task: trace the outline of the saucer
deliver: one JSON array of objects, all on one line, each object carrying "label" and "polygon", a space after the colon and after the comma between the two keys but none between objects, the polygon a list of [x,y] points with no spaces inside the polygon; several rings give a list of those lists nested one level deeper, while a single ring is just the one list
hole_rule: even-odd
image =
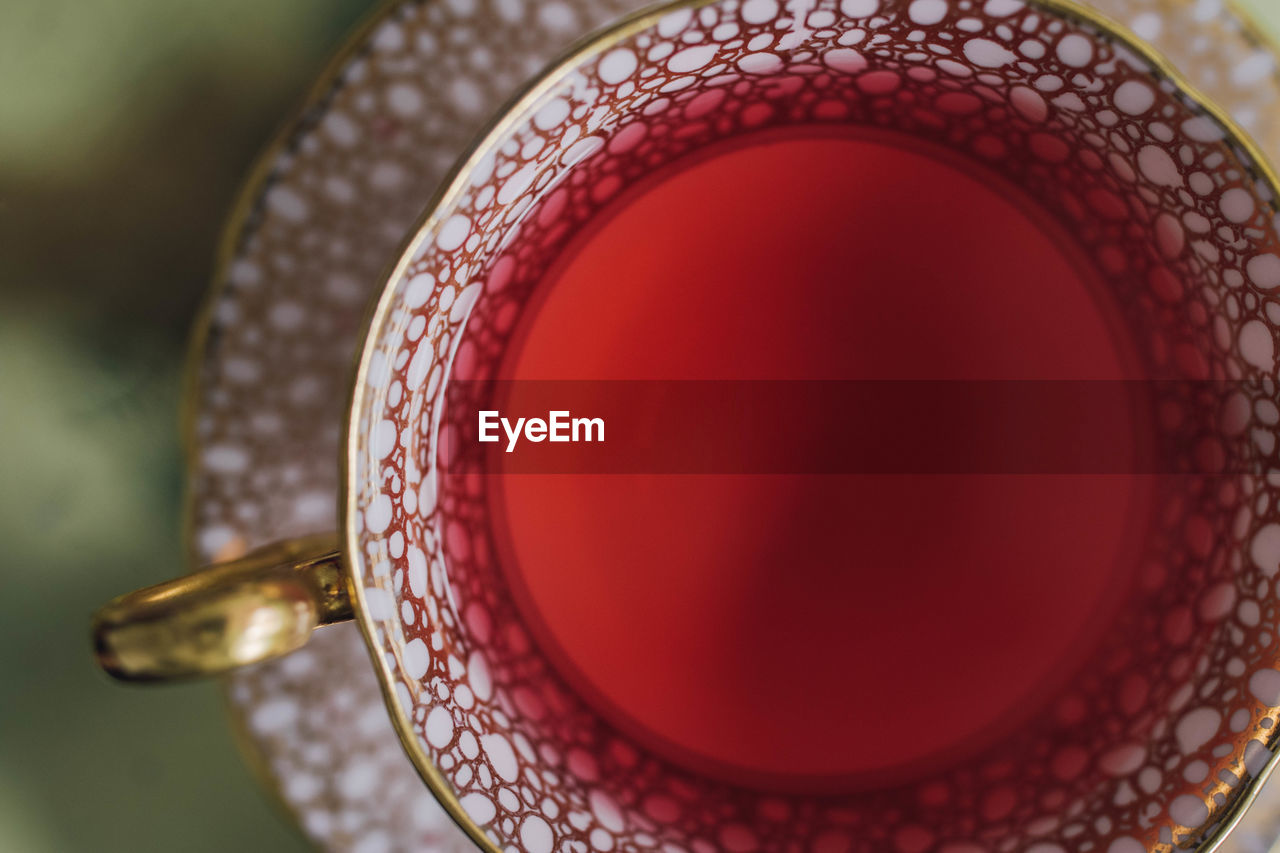
[{"label": "saucer", "polygon": [[[336,528],[339,443],[353,360],[367,302],[434,189],[484,121],[526,80],[581,34],[642,5],[638,0],[402,0],[382,6],[333,61],[301,110],[260,160],[228,223],[212,289],[194,340],[187,426],[193,559],[227,559],[275,539]],[[239,673],[227,682],[232,720],[251,764],[309,837],[328,850],[474,850],[436,803],[404,754],[388,718],[360,630],[349,624],[319,630],[308,647],[286,658]],[[1188,77],[1280,159],[1280,76],[1256,26],[1213,0],[1097,0],[1092,4],[1164,50]],[[1248,851],[1232,839],[1223,849]]]}]

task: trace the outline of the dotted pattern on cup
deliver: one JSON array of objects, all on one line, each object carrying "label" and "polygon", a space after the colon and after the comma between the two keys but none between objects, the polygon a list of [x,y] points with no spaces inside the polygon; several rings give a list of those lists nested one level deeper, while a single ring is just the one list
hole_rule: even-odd
[{"label": "dotted pattern on cup", "polygon": [[[1222,130],[1164,84],[1152,85],[1145,64],[1084,24],[1054,20],[1016,2],[817,2],[794,15],[772,0],[746,0],[675,12],[564,78],[497,140],[408,266],[369,361],[356,474],[362,593],[397,694],[424,752],[444,772],[468,813],[497,843],[542,852],[570,845],[643,850],[660,843],[679,849],[929,849],[939,842],[1009,849],[1157,849],[1194,840],[1257,763],[1280,698],[1272,635],[1257,628],[1280,557],[1270,552],[1269,483],[1243,475],[1221,491],[1197,493],[1176,526],[1189,540],[1159,555],[1184,554],[1182,565],[1155,564],[1147,579],[1153,605],[1133,618],[1159,620],[1144,631],[1167,654],[1155,673],[1140,664],[1063,701],[1053,712],[1061,723],[1110,734],[1105,742],[1071,743],[1043,736],[919,783],[839,801],[764,795],[688,775],[621,739],[548,675],[482,557],[491,550],[461,524],[466,506],[442,503],[433,466],[431,430],[463,326],[480,294],[496,299],[509,279],[483,268],[549,186],[621,187],[626,162],[654,168],[708,138],[766,125],[786,108],[789,120],[848,122],[902,129],[993,160],[1097,248],[1102,271],[1139,288],[1130,303],[1149,314],[1178,306],[1144,343],[1150,363],[1171,376],[1255,380],[1256,403],[1235,435],[1265,429],[1275,354],[1268,295],[1280,280],[1270,189],[1254,180],[1247,155],[1222,143]],[[565,207],[585,211],[602,201],[585,190]],[[580,183],[568,178],[581,168],[596,174]],[[643,113],[649,137],[632,132]]]}]

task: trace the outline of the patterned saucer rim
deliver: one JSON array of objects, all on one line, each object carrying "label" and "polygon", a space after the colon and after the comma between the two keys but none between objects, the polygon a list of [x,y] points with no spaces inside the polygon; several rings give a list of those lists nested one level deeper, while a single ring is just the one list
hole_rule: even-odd
[{"label": "patterned saucer rim", "polygon": [[[296,96],[263,145],[254,153],[248,170],[236,190],[218,232],[208,287],[204,290],[192,321],[183,358],[179,415],[179,429],[184,475],[182,502],[181,539],[189,573],[202,568],[196,543],[197,507],[201,495],[196,486],[202,448],[197,426],[203,394],[202,381],[218,304],[229,287],[229,272],[255,210],[270,187],[273,169],[299,132],[303,131],[309,115],[322,108],[332,92],[342,83],[342,70],[367,47],[376,30],[407,0],[379,0],[344,34],[338,47],[326,57],[315,77],[300,96]],[[245,711],[233,700],[230,677],[221,678],[220,698],[235,749],[277,813],[305,837],[299,814],[290,806],[282,790],[281,779],[272,769],[266,756],[253,739]]]},{"label": "patterned saucer rim", "polygon": [[[256,156],[225,217],[214,255],[211,279],[192,324],[184,365],[180,430],[186,474],[183,515],[183,537],[192,570],[197,566],[195,545],[196,505],[200,496],[194,487],[201,446],[196,426],[201,401],[202,373],[209,349],[215,309],[227,286],[227,274],[244,237],[252,215],[269,186],[275,162],[342,81],[341,71],[367,47],[370,37],[406,0],[380,0],[349,33]],[[1190,83],[1158,50],[1134,34],[1127,26],[1075,0],[1026,0],[1031,5],[1038,5],[1092,24],[1151,63],[1233,132],[1273,186],[1280,185],[1272,160],[1216,102]],[[483,850],[500,850],[463,812],[441,778],[439,790],[423,770],[430,759],[415,756],[416,737],[401,718],[383,661],[375,655],[374,661],[384,698],[395,710],[392,716],[401,744],[444,809]],[[296,826],[299,818],[283,796],[279,779],[252,738],[242,710],[231,700],[228,681],[224,683],[223,699],[236,747],[273,803]],[[585,46],[604,38],[621,38],[627,26],[641,27],[673,9],[699,5],[707,0],[679,0],[624,16],[601,32],[580,40],[545,67],[554,70],[578,55]],[[1278,754],[1244,787],[1212,835],[1201,842],[1201,853],[1213,853],[1238,824],[1280,762]],[[1234,18],[1245,40],[1280,57],[1280,42],[1235,0],[1225,0],[1224,15]],[[428,215],[411,229],[404,256],[431,227],[430,214],[460,171],[456,166],[441,183],[441,190],[426,208]],[[546,70],[509,103],[536,96],[549,77]],[[341,527],[349,545],[354,541],[354,529],[345,518],[348,508],[344,500]],[[380,313],[380,299],[373,301],[363,329],[371,329]],[[501,123],[489,123],[477,139],[487,138]],[[474,144],[457,159],[462,164],[477,150]],[[371,653],[370,640],[363,621],[360,628]],[[342,456],[344,464],[350,449],[344,439]],[[1190,0],[1174,0],[1176,6]]]},{"label": "patterned saucer rim", "polygon": [[216,242],[209,286],[202,295],[191,326],[184,356],[179,427],[184,463],[182,540],[193,571],[197,568],[195,539],[196,505],[199,495],[195,487],[200,445],[196,426],[201,398],[201,380],[217,306],[228,286],[228,274],[254,211],[269,187],[272,172],[280,156],[287,151],[292,140],[302,130],[308,116],[323,106],[329,95],[340,84],[343,68],[364,50],[375,31],[406,0],[377,0],[376,4],[347,32],[339,46],[324,62],[314,80],[300,97],[295,100],[262,146],[253,157],[248,172],[237,189],[224,217]]}]

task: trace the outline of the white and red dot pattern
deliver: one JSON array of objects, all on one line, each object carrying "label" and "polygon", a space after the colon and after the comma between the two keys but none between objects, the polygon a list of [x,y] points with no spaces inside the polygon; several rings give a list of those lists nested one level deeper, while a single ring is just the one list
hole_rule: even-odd
[{"label": "white and red dot pattern", "polygon": [[[333,459],[360,306],[424,199],[482,118],[561,44],[632,3],[554,3],[550,12],[524,2],[429,3],[392,7],[297,130],[269,173],[271,189],[243,228],[213,308],[197,426],[196,528],[202,557],[224,555],[280,536],[331,527],[335,491]],[[266,753],[284,799],[298,814],[309,834],[334,849],[439,849],[464,842],[429,800],[385,722],[375,724],[382,705],[356,634],[349,626],[325,631],[300,656],[236,677],[233,696],[244,711],[249,735]],[[1146,0],[1108,0],[1105,7],[1206,75],[1198,81],[1263,138],[1270,139],[1275,94],[1269,55],[1249,44],[1229,14],[1219,14],[1191,28],[1177,25],[1192,13]],[[1240,602],[1226,585],[1206,597],[1209,614],[1238,609],[1243,620],[1266,620],[1262,599]],[[653,798],[653,819],[668,820],[675,803]],[[1107,765],[1121,770],[1139,759],[1121,749]],[[928,843],[908,827],[901,834],[901,845]],[[1242,70],[1254,69],[1248,85],[1235,83]],[[746,843],[735,828],[723,843]],[[835,54],[831,67],[859,60]],[[1255,546],[1265,555],[1269,538],[1264,534]],[[849,0],[845,14],[859,13],[857,0]],[[530,836],[536,843],[540,827],[530,822]],[[626,73],[625,59],[611,73]],[[1198,37],[1207,28],[1216,38]]]},{"label": "white and red dot pattern", "polygon": [[[481,378],[502,353],[504,328],[463,329],[479,301],[496,303],[484,316],[512,317],[545,263],[526,247],[553,247],[625,185],[710,141],[778,124],[837,123],[900,132],[994,162],[1090,247],[1124,307],[1152,376],[1234,380],[1238,399],[1169,401],[1174,422],[1207,405],[1239,416],[1196,451],[1225,459],[1267,457],[1276,449],[1258,409],[1272,394],[1275,324],[1268,315],[1269,271],[1280,259],[1272,191],[1214,118],[1183,97],[1142,59],[1088,24],[1018,3],[923,0],[859,3],[724,0],[672,10],[547,79],[483,145],[419,238],[387,294],[367,352],[353,423],[351,547],[363,605],[403,727],[495,845],[538,851],[581,849],[759,850],[820,849],[921,851],[960,844],[1043,853],[1133,845],[1159,850],[1196,842],[1262,758],[1280,698],[1273,636],[1244,615],[1246,600],[1261,611],[1275,567],[1243,560],[1270,509],[1269,482],[1253,475],[1202,480],[1166,500],[1160,533],[1144,556],[1146,597],[1123,638],[1107,644],[1112,678],[1082,683],[1043,722],[974,760],[919,781],[837,798],[767,795],[691,775],[635,747],[561,687],[523,630],[498,576],[474,489],[442,489],[434,457],[446,386],[457,365]],[[500,251],[517,269],[492,266]]]}]

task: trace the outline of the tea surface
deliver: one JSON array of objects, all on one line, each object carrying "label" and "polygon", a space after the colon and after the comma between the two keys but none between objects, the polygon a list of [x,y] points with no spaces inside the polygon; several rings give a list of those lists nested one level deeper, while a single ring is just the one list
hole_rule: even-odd
[{"label": "tea surface", "polygon": [[[1127,475],[706,476],[521,474],[497,477],[489,495],[498,554],[529,629],[570,685],[637,741],[682,764],[752,784],[819,786],[914,771],[971,752],[1040,710],[1087,659],[1096,637],[1121,607],[1148,497],[1145,478]],[[500,372],[503,379],[1121,379],[1136,375],[1114,314],[1082,255],[1024,198],[994,175],[912,143],[826,131],[791,131],[724,145],[658,173],[615,199],[545,275]]]}]

